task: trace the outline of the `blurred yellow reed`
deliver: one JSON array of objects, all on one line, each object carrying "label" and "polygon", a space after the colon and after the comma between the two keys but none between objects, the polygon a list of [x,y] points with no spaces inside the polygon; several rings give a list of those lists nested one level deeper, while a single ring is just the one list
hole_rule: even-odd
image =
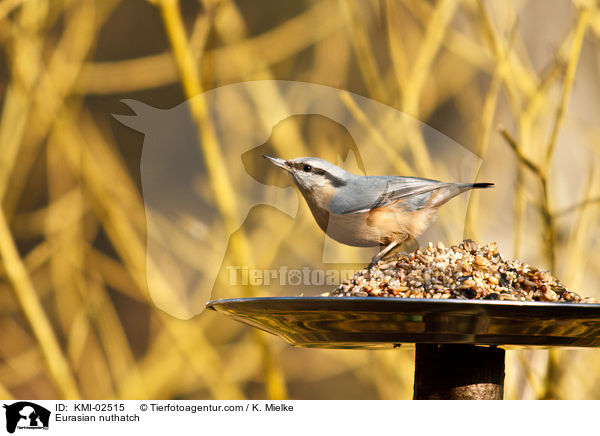
[{"label": "blurred yellow reed", "polygon": [[[228,230],[234,230],[233,222],[236,208],[234,191],[228,176],[227,168],[220,150],[213,126],[207,116],[206,104],[201,94],[203,90],[200,84],[200,77],[193,54],[188,45],[185,28],[181,18],[178,2],[174,0],[161,0],[159,4],[169,39],[173,50],[173,54],[187,98],[190,99],[190,107],[193,118],[198,127],[200,143],[205,158],[211,186],[218,207],[225,220]],[[245,248],[240,260],[250,258],[249,249]],[[242,246],[236,249],[241,250]]]},{"label": "blurred yellow reed", "polygon": [[[501,85],[500,64],[494,71],[484,103],[475,151],[476,155],[483,159],[486,154],[488,146],[497,104],[498,97]],[[479,194],[475,190],[470,197],[469,205],[466,218],[465,229],[470,238],[478,241],[477,232],[477,217],[479,213]]]},{"label": "blurred yellow reed", "polygon": [[[151,277],[146,278],[145,269],[146,259],[146,251],[138,233],[143,224],[143,207],[136,191],[128,177],[125,169],[121,168],[109,146],[103,142],[92,121],[88,118],[85,124],[88,147],[83,159],[84,165],[83,181],[98,207],[102,208],[104,225],[110,238],[139,289],[146,289],[146,280],[154,280],[155,285],[161,290],[161,295],[174,299],[176,293],[170,289],[168,281],[158,273],[156,267],[150,268],[156,273]],[[221,366],[219,359],[200,328],[186,328],[183,321],[176,320],[161,313],[159,318],[171,336],[171,340],[185,356],[189,358],[192,369],[207,375],[204,380],[217,398],[244,398],[236,385],[227,380],[227,376],[220,372],[218,376],[214,371]],[[72,122],[61,131],[65,155],[73,158],[72,148],[68,145],[81,141],[80,134]],[[120,198],[123,203],[111,201],[115,198]],[[210,367],[204,368],[208,361]],[[152,306],[151,300],[145,300]]]},{"label": "blurred yellow reed", "polygon": [[14,398],[10,392],[2,385],[0,383],[0,399],[3,400],[7,400],[9,401],[14,399]]},{"label": "blurred yellow reed", "polygon": [[[228,176],[227,166],[221,154],[213,126],[207,115],[207,110],[202,91],[199,72],[196,66],[196,62],[189,47],[177,0],[160,0],[159,4],[176,63],[179,70],[186,95],[189,100],[193,118],[199,131],[199,137],[206,162],[210,183],[218,207],[222,215],[229,234],[237,230],[235,226],[235,194]],[[265,382],[269,396],[278,399],[284,399],[286,395],[285,381],[278,366],[273,361],[273,355],[267,343],[263,341],[263,337],[257,334],[256,338],[263,352],[265,367]],[[231,244],[235,259],[239,265],[253,265],[252,254],[247,238],[240,229],[237,238],[231,238]]]},{"label": "blurred yellow reed", "polygon": [[1,2],[0,3],[0,21],[2,20],[10,13],[24,2],[26,0],[5,0]]},{"label": "blurred yellow reed", "polygon": [[373,144],[382,150],[399,173],[409,175],[415,172],[400,156],[397,150],[391,146],[387,142],[377,127],[373,125],[356,102],[353,99],[351,94],[346,91],[340,91],[340,97],[341,101],[353,116],[355,120],[369,131]]},{"label": "blurred yellow reed", "polygon": [[[459,3],[454,0],[440,0],[436,5],[430,16],[417,57],[413,64],[407,80],[411,85],[407,87],[403,99],[402,109],[409,115],[419,117],[419,99],[431,70],[435,58],[441,46],[448,25]],[[426,149],[420,148],[415,152],[416,159],[426,161]]]},{"label": "blurred yellow reed", "polygon": [[48,320],[15,245],[4,213],[0,209],[0,253],[6,273],[12,284],[14,291],[22,310],[28,321],[38,342],[45,359],[46,364],[64,399],[78,399],[80,395],[74,378],[68,362],[62,352],[61,347],[54,333],[53,327]]},{"label": "blurred yellow reed", "polygon": [[[249,37],[244,19],[235,2],[228,0],[217,4],[214,21],[215,32],[228,44],[224,49],[231,47],[228,57],[229,67],[223,71],[236,70],[238,80],[250,80],[256,77],[265,80],[275,78],[271,72],[273,60],[269,54],[290,50],[288,54],[303,49],[303,38],[297,36],[305,26],[315,26],[315,21],[321,23],[320,14],[334,13],[331,1],[318,2],[309,10],[272,30],[254,38]],[[297,126],[293,123],[285,123],[272,131],[271,142],[281,157],[290,158],[309,155],[307,148]],[[286,103],[275,86],[265,82],[261,92],[255,94],[251,87],[248,92],[259,116],[268,112],[285,110]],[[338,26],[334,24],[316,25],[317,31],[310,37],[313,42],[329,34]],[[260,119],[266,132],[271,131],[272,127],[266,120]],[[226,76],[221,77],[219,66],[214,66],[221,82],[228,82]],[[220,59],[219,54],[215,52],[215,59]]]},{"label": "blurred yellow reed", "polygon": [[358,9],[369,7],[369,3],[348,2],[343,0],[338,2],[348,27],[350,36],[356,56],[362,60],[359,64],[359,69],[371,96],[375,99],[384,102],[387,98],[387,93],[384,88],[384,82],[372,50],[372,46],[365,25],[368,15]]},{"label": "blurred yellow reed", "polygon": [[588,23],[590,12],[589,8],[584,8],[579,15],[574,38],[567,66],[559,105],[557,109],[556,116],[546,153],[545,160],[545,165],[547,168],[550,166],[562,122],[565,114],[568,101],[571,91],[585,33]]},{"label": "blurred yellow reed", "polygon": [[[201,27],[195,29],[197,34],[190,37],[189,45],[196,59],[201,54],[212,59],[220,82],[227,83],[253,73],[256,68],[254,61],[258,60],[250,54],[260,52],[261,70],[284,60],[335,32],[341,25],[334,20],[319,20],[336,12],[333,1],[322,1],[316,3],[306,11],[274,28],[256,36],[249,36],[226,46],[214,48],[202,48]],[[107,94],[131,92],[156,88],[175,83],[178,77],[177,69],[173,62],[172,52],[167,52],[123,60],[86,62],[74,91],[83,94]],[[244,59],[247,61],[235,63],[237,68],[231,68],[232,59]],[[228,3],[220,2],[219,10],[229,7]],[[310,27],[313,32],[302,32]]]}]

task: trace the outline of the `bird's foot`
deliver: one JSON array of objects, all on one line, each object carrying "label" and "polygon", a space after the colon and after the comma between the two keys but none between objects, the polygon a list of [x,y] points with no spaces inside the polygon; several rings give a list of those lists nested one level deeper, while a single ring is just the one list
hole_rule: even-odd
[{"label": "bird's foot", "polygon": [[376,267],[379,261],[386,257],[386,253],[383,254],[379,253],[373,257],[367,268],[369,271]]}]

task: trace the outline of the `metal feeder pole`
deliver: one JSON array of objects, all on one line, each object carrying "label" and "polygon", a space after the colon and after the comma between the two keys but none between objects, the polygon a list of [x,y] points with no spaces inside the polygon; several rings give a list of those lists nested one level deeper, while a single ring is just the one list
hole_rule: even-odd
[{"label": "metal feeder pole", "polygon": [[461,400],[502,400],[505,374],[505,350],[495,347],[455,344],[440,345],[436,344],[416,344],[415,365],[414,399]]}]

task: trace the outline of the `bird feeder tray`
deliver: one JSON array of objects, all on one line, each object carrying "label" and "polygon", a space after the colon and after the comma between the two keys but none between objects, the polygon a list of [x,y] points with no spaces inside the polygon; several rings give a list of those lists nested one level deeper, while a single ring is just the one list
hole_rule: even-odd
[{"label": "bird feeder tray", "polygon": [[278,336],[291,345],[305,347],[343,349],[367,349],[390,348],[416,344],[415,399],[464,399],[501,399],[504,379],[504,348],[561,347],[600,347],[600,304],[590,304],[480,300],[445,300],[401,298],[355,297],[266,297],[216,300],[207,303],[207,307],[236,320]]},{"label": "bird feeder tray", "polygon": [[364,349],[397,347],[406,344],[424,343],[431,344],[463,344],[508,346],[513,348],[565,346],[576,347],[600,347],[600,304],[591,304],[499,301],[491,300],[444,300],[400,298],[354,297],[266,297],[256,298],[230,299],[211,301],[206,306],[232,318],[278,336],[290,344],[296,346],[326,348],[355,348]]}]

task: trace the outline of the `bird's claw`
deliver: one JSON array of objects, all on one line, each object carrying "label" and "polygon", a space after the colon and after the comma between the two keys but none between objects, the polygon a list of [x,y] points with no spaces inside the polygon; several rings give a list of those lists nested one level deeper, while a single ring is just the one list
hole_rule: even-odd
[{"label": "bird's claw", "polygon": [[373,257],[367,268],[370,271],[377,266],[378,262],[383,258],[380,256],[377,256]]}]

